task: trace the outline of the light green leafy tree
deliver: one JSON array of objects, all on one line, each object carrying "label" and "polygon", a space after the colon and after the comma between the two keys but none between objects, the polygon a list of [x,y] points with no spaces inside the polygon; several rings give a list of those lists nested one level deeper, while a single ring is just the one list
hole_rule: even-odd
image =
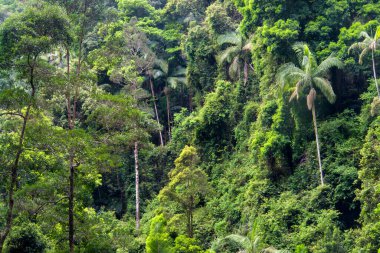
[{"label": "light green leafy tree", "polygon": [[335,103],[336,97],[330,82],[326,77],[331,68],[335,67],[342,68],[343,64],[338,58],[331,55],[318,65],[314,55],[306,43],[296,43],[293,47],[298,59],[300,67],[298,67],[293,63],[287,63],[281,66],[276,77],[277,81],[283,89],[286,84],[295,85],[295,89],[290,98],[291,102],[294,98],[298,99],[301,92],[306,89],[309,91],[307,97],[307,103],[308,109],[312,111],[315,135],[317,147],[317,151],[321,182],[322,186],[324,183],[319,141],[315,105],[315,101],[317,97],[317,93],[316,88],[319,89],[330,103]]},{"label": "light green leafy tree", "polygon": [[171,248],[172,240],[166,228],[166,221],[162,213],[159,215],[154,217],[151,221],[149,234],[146,240],[146,252],[149,253],[172,253],[173,251],[172,246]]},{"label": "light green leafy tree", "polygon": [[159,197],[162,202],[174,202],[178,203],[180,207],[185,214],[187,227],[187,234],[191,239],[193,236],[193,214],[201,199],[204,198],[210,193],[211,189],[209,184],[207,175],[201,168],[197,167],[199,160],[196,149],[191,146],[185,146],[180,155],[175,161],[175,167],[169,174],[170,183],[163,188],[159,194]]}]

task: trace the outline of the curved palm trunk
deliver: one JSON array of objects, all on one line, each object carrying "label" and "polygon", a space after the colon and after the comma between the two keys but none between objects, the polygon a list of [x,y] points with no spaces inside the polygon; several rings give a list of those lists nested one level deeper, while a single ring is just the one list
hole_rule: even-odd
[{"label": "curved palm trunk", "polygon": [[315,106],[313,103],[312,108],[312,112],[314,128],[316,140],[317,146],[317,151],[319,167],[320,173],[321,185],[324,185],[323,173],[321,159],[320,153],[320,149],[318,133],[317,122],[316,117]]},{"label": "curved palm trunk", "polygon": [[[157,123],[158,123],[159,126],[160,124],[159,117],[157,107],[155,95],[152,79],[151,81],[151,78],[149,78],[151,91],[152,96],[154,105],[155,114]],[[162,147],[163,145],[163,139],[162,132],[163,131],[159,130],[160,144]]]},{"label": "curved palm trunk", "polygon": [[372,51],[372,57],[373,73],[375,81],[376,88],[377,90],[378,96],[380,99],[380,92],[377,79],[376,68],[374,54],[374,49],[370,50]]},{"label": "curved palm trunk", "polygon": [[139,188],[139,172],[138,153],[138,144],[137,140],[134,144],[134,150],[135,168],[135,186],[136,204],[136,230],[139,230],[140,228],[140,207]]}]

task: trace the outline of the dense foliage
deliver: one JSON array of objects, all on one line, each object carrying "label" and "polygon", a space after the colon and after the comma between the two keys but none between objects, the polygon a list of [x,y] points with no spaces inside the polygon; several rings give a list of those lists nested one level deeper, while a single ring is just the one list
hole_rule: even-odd
[{"label": "dense foliage", "polygon": [[380,40],[380,2],[372,0],[131,0],[0,0],[0,252],[85,252],[210,253],[215,252],[380,253],[380,92],[377,78]]}]

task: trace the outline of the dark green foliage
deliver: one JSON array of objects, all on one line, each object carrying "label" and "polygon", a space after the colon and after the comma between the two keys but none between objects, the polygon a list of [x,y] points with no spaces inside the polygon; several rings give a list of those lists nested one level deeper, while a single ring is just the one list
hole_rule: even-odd
[{"label": "dark green foliage", "polygon": [[27,224],[22,224],[19,226],[14,228],[7,241],[6,246],[6,252],[13,253],[42,253],[46,252],[47,248],[47,242],[43,235],[42,235],[41,231],[37,225],[31,223]]},{"label": "dark green foliage", "polygon": [[195,131],[195,142],[199,147],[201,154],[206,155],[205,159],[211,161],[225,152],[230,148],[234,141],[233,138],[232,131],[235,124],[233,115],[233,111],[235,98],[232,85],[231,83],[224,81],[219,81],[216,85],[216,91],[208,94],[205,99],[205,104],[199,112],[198,119],[198,125]]},{"label": "dark green foliage", "polygon": [[13,15],[2,24],[1,41],[2,59],[9,61],[12,57],[24,55],[28,55],[33,61],[41,52],[47,52],[51,47],[53,45],[64,42],[70,42],[70,35],[68,31],[69,21],[62,9],[56,6],[46,5],[39,11],[35,8],[29,8],[20,14]]}]

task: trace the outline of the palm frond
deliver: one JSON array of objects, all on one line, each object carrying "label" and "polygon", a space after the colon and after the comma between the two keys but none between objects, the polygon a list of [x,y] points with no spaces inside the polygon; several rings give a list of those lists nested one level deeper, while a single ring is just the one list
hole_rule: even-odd
[{"label": "palm frond", "polygon": [[366,31],[361,31],[359,35],[359,38],[370,39],[372,39]]},{"label": "palm frond", "polygon": [[358,42],[353,44],[349,47],[348,52],[349,53],[351,53],[351,51],[358,50],[362,50],[370,46],[368,45],[370,44],[363,42]]},{"label": "palm frond", "polygon": [[152,77],[153,75],[153,79],[157,79],[166,75],[165,74],[163,71],[156,69],[155,69],[151,72],[153,73]]},{"label": "palm frond", "polygon": [[219,65],[223,64],[225,62],[230,63],[238,52],[240,51],[240,48],[236,46],[231,46],[233,47],[229,47],[216,56],[216,59]]},{"label": "palm frond", "polygon": [[302,81],[298,81],[300,82],[297,82],[294,92],[292,93],[289,99],[289,103],[290,102],[295,98],[297,98],[298,101],[299,97],[299,93],[301,89],[302,83]]},{"label": "palm frond", "polygon": [[276,82],[283,88],[284,88],[286,84],[297,79],[299,79],[297,81],[304,78],[305,74],[305,72],[303,70],[296,66],[292,63],[288,63],[283,65],[279,68],[279,69],[276,76]]},{"label": "palm frond", "polygon": [[248,42],[250,43],[245,44],[242,49],[244,51],[250,52],[251,51],[253,47],[253,43],[252,42]]},{"label": "palm frond", "polygon": [[171,76],[176,77],[182,77],[186,76],[186,71],[187,71],[186,67],[181,66],[177,66],[179,67],[176,67],[174,71],[172,72]]},{"label": "palm frond", "polygon": [[155,62],[155,66],[159,69],[166,74],[168,74],[169,66],[168,62],[166,60],[160,59],[156,59]]},{"label": "palm frond", "polygon": [[225,44],[230,44],[238,46],[241,48],[242,42],[242,38],[239,34],[232,32],[230,33],[228,33],[218,36],[217,40],[217,44],[220,46],[224,45]]},{"label": "palm frond", "polygon": [[225,240],[229,240],[234,242],[238,244],[239,245],[244,249],[249,249],[251,247],[251,243],[249,239],[247,237],[235,234],[230,234],[232,235],[229,235],[224,238]]},{"label": "palm frond", "polygon": [[180,85],[186,85],[187,81],[185,77],[169,77],[167,80],[168,85],[173,89],[177,89]]},{"label": "palm frond", "polygon": [[313,82],[315,85],[323,94],[331,104],[335,102],[336,98],[336,96],[331,85],[330,81],[324,78],[318,77],[314,77],[313,80]]},{"label": "palm frond", "polygon": [[306,57],[309,53],[309,49],[306,43],[302,42],[296,42],[292,47],[292,48],[296,54],[297,57],[300,65],[303,65],[304,57],[305,55]]},{"label": "palm frond", "polygon": [[314,72],[314,76],[322,76],[326,75],[331,68],[336,67],[340,69],[344,66],[342,62],[339,58],[335,57],[332,55],[330,55],[330,56],[320,63],[320,64],[316,69]]},{"label": "palm frond", "polygon": [[366,47],[366,49],[365,47],[361,53],[360,52],[359,59],[359,64],[363,64],[363,59],[368,53],[371,49],[370,47]]}]

